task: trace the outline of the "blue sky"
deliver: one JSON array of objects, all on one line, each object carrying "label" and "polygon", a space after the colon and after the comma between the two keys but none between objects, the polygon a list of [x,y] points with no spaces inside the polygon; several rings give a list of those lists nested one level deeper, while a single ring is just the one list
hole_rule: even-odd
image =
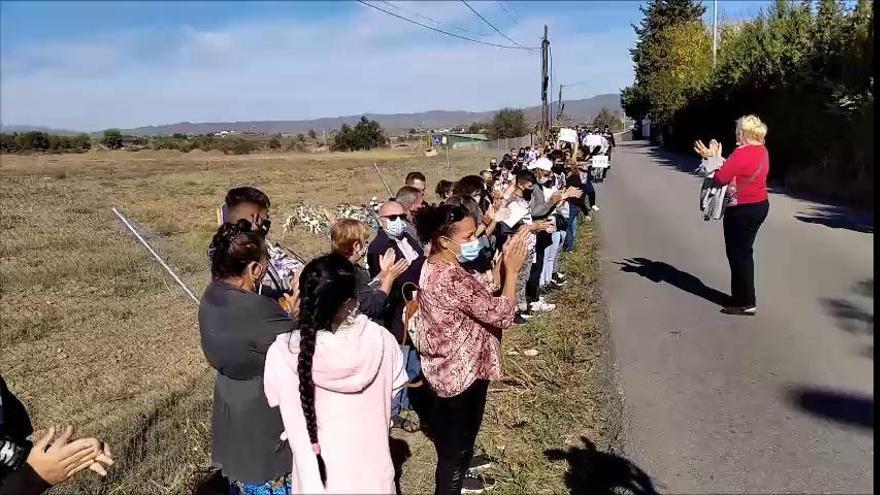
[{"label": "blue sky", "polygon": [[[489,110],[505,106],[527,106],[539,103],[540,52],[509,50],[459,40],[413,25],[351,1],[326,2],[0,2],[0,120],[4,125],[23,124],[91,131],[112,127],[130,127],[186,121],[296,120],[370,112],[391,113],[433,110]],[[522,45],[537,46],[544,24],[549,26],[554,66],[554,84],[580,83],[565,90],[565,98],[582,98],[618,90],[633,81],[629,50],[636,40],[631,25],[640,21],[639,1],[529,2],[468,2],[499,29]],[[460,2],[371,2],[376,6],[442,29],[493,43],[510,44]],[[753,16],[767,1],[719,1],[719,19],[737,19]]]}]

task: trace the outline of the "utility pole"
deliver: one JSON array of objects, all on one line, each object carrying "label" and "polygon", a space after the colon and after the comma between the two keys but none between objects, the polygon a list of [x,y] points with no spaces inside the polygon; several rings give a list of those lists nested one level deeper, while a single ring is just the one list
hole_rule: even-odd
[{"label": "utility pole", "polygon": [[561,119],[563,111],[562,104],[562,90],[565,85],[559,84],[559,93],[557,103],[557,112],[556,119],[557,125],[561,125]]},{"label": "utility pole", "polygon": [[323,138],[324,146],[326,151],[329,152],[329,149],[327,149],[326,133],[326,129],[325,129],[321,132],[323,132]]},{"label": "utility pole", "polygon": [[544,25],[544,36],[542,42],[542,76],[541,80],[542,88],[542,115],[540,137],[541,144],[544,142],[549,130],[549,117],[548,94],[548,85],[549,79],[548,70],[549,66],[548,61],[549,50],[548,29],[547,25]]},{"label": "utility pole", "polygon": [[718,5],[717,0],[713,0],[713,28],[712,51],[712,63],[714,69],[717,57],[717,11]]}]

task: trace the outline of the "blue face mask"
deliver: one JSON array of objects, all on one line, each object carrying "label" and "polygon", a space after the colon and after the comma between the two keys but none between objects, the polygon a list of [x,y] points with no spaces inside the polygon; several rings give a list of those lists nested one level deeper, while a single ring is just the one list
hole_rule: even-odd
[{"label": "blue face mask", "polygon": [[403,220],[399,218],[387,222],[387,226],[385,228],[386,233],[391,237],[396,239],[400,237],[403,233],[405,229],[405,224]]},{"label": "blue face mask", "polygon": [[458,256],[458,262],[467,262],[475,260],[479,255],[481,248],[480,241],[476,239],[472,241],[460,244],[450,239],[453,242],[460,246],[460,253]]}]

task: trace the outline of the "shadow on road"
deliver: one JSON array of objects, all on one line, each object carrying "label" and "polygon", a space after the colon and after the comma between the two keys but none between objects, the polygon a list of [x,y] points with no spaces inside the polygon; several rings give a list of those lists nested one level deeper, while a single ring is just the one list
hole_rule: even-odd
[{"label": "shadow on road", "polygon": [[842,229],[865,233],[869,233],[873,234],[874,226],[873,214],[869,213],[861,213],[837,206],[826,205],[813,207],[808,212],[800,212],[793,217],[802,222],[821,225],[835,229]]},{"label": "shadow on road", "polygon": [[[842,298],[824,298],[819,300],[825,309],[837,322],[837,327],[864,340],[870,340],[863,351],[862,355],[873,359],[874,351],[873,347],[874,319],[873,304],[866,305],[852,299]],[[852,292],[861,298],[874,300],[874,279],[866,279],[859,282],[852,288]]]},{"label": "shadow on road", "polygon": [[729,296],[715,289],[706,286],[700,279],[689,273],[680,270],[666,263],[654,261],[641,257],[637,257],[614,263],[621,266],[621,271],[629,273],[635,273],[656,283],[665,282],[681,290],[697,296],[719,306],[729,306]]},{"label": "shadow on road", "polygon": [[803,410],[811,414],[835,422],[870,429],[874,429],[874,402],[872,397],[826,389],[803,387],[797,389],[790,394],[790,401]]},{"label": "shadow on road", "polygon": [[545,457],[552,461],[566,460],[569,466],[565,476],[565,482],[571,495],[589,495],[608,494],[631,495],[657,495],[652,481],[648,475],[629,460],[607,452],[601,452],[597,450],[595,444],[585,437],[580,437],[585,448],[571,447],[566,451],[561,449],[554,449],[545,451]]},{"label": "shadow on road", "polygon": [[660,165],[676,169],[682,172],[692,174],[699,167],[700,159],[694,154],[685,154],[671,151],[656,147],[650,147],[648,154]]}]

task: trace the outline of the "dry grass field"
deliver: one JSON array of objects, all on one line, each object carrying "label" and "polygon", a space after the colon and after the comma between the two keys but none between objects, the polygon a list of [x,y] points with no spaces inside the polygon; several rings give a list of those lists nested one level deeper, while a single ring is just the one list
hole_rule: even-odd
[{"label": "dry grass field", "polygon": [[[229,186],[255,185],[272,198],[273,231],[269,236],[308,257],[324,250],[328,241],[304,232],[282,233],[283,214],[298,200],[331,207],[342,201],[356,203],[387,194],[370,166],[377,161],[394,189],[409,170],[420,170],[427,175],[431,190],[440,178],[454,179],[485,166],[490,155],[475,152],[451,154],[452,169],[447,171],[445,156],[426,158],[406,149],[357,153],[248,155],[231,157],[213,153],[143,152],[93,152],[81,155],[1,156],[0,170],[0,372],[29,409],[36,426],[74,424],[84,434],[100,436],[113,444],[117,461],[106,480],[82,475],[76,484],[58,486],[52,493],[153,494],[191,494],[205,475],[209,462],[211,385],[212,373],[200,352],[195,306],[114,217],[110,207],[117,206],[147,231],[155,248],[198,294],[209,281],[205,250],[215,227],[215,211]],[[506,356],[505,370],[511,376],[491,394],[481,444],[500,459],[496,472],[502,493],[566,492],[566,462],[551,462],[547,449],[567,449],[584,432],[607,448],[609,417],[603,392],[608,380],[603,339],[597,325],[597,266],[592,232],[586,231],[578,252],[566,261],[575,281],[562,297],[567,303],[552,316],[513,332],[505,341],[504,350],[538,348],[539,357]],[[411,455],[402,468],[404,493],[422,493],[431,489],[433,447],[420,435],[403,435]]]}]

